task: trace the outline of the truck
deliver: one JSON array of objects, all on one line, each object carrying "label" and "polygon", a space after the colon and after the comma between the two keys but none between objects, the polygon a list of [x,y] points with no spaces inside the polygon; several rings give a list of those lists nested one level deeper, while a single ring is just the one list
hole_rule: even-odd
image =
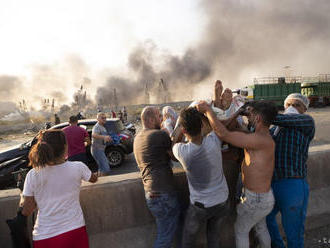
[{"label": "truck", "polygon": [[284,101],[287,96],[292,93],[301,93],[309,98],[311,107],[322,107],[330,104],[330,74],[321,74],[315,77],[303,77],[299,76],[295,77],[275,77],[255,78],[252,85],[247,86],[243,88],[238,91],[247,101],[254,100],[266,100],[274,102],[279,108],[283,108]]}]

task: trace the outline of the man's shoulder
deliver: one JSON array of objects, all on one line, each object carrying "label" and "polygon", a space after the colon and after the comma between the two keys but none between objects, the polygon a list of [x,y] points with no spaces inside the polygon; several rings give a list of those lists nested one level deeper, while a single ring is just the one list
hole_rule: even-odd
[{"label": "man's shoulder", "polygon": [[140,131],[137,135],[137,137],[140,136],[144,136],[161,137],[169,137],[167,133],[165,131],[157,129],[144,129]]}]

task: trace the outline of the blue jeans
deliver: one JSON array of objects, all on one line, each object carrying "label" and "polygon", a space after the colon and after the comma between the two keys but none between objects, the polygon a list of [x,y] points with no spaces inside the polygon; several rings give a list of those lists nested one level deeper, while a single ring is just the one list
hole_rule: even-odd
[{"label": "blue jeans", "polygon": [[279,211],[281,212],[282,224],[286,235],[288,248],[304,248],[304,227],[307,209],[309,192],[309,187],[307,181],[304,179],[283,179],[272,182],[272,187],[275,198],[275,204],[273,210],[267,217],[267,224],[272,242],[272,247],[279,248],[284,248],[285,246],[282,238],[279,232],[278,225],[275,218]]},{"label": "blue jeans", "polygon": [[161,193],[156,196],[158,197],[151,197],[148,191],[145,195],[147,205],[152,214],[156,218],[157,232],[157,236],[153,248],[171,248],[173,240],[177,227],[179,217],[180,213],[180,208],[178,200],[176,194],[165,193]]},{"label": "blue jeans", "polygon": [[98,166],[98,171],[102,173],[109,173],[110,171],[109,161],[108,160],[103,149],[91,148],[91,153],[96,162],[97,162]]}]

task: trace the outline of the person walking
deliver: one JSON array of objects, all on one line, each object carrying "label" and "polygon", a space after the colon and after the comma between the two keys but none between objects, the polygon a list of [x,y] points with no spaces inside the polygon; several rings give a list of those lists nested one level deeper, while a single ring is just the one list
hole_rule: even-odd
[{"label": "person walking", "polygon": [[71,161],[80,161],[86,164],[87,166],[88,162],[88,161],[86,153],[86,146],[90,145],[90,140],[88,132],[83,128],[78,126],[78,117],[76,116],[70,116],[69,121],[70,126],[63,128],[63,132],[65,133],[67,141],[68,147],[68,160]]},{"label": "person walking", "polygon": [[105,154],[105,151],[106,143],[112,141],[111,137],[108,133],[104,125],[105,125],[106,121],[106,117],[105,113],[101,112],[97,114],[97,122],[94,126],[92,130],[92,140],[91,153],[98,165],[99,176],[104,176],[109,175],[110,171],[109,161],[108,160]]},{"label": "person walking", "polygon": [[315,134],[315,124],[313,118],[305,113],[309,105],[309,99],[299,93],[293,93],[286,97],[284,104],[285,110],[285,114],[279,114],[273,123],[276,126],[271,129],[271,133],[276,144],[275,155],[275,167],[272,185],[275,198],[275,205],[272,211],[267,217],[267,223],[272,241],[272,247],[281,248],[285,247],[284,243],[279,231],[278,225],[276,221],[276,216],[280,211],[283,226],[287,241],[287,248],[300,248],[304,247],[304,227],[307,209],[309,192],[309,186],[306,179],[307,175],[307,163],[309,145]]},{"label": "person walking", "polygon": [[97,176],[90,171],[86,165],[81,162],[77,162],[65,161],[67,149],[67,145],[64,132],[60,130],[47,130],[39,133],[37,142],[31,149],[29,156],[29,165],[33,167],[28,173],[25,180],[21,203],[21,214],[24,216],[30,216],[34,210],[38,208],[38,215],[33,230],[33,247],[36,248],[85,248],[89,247],[88,240],[83,213],[79,201],[80,186],[82,180],[91,182],[93,183],[97,181]]},{"label": "person walking", "polygon": [[154,248],[170,248],[175,234],[180,213],[180,209],[174,184],[174,179],[170,161],[171,151],[171,141],[169,135],[165,132],[160,130],[161,123],[159,109],[149,106],[143,109],[141,115],[142,125],[142,129],[135,138],[133,147],[135,158],[139,167],[144,187],[146,202],[150,211],[156,220],[157,230],[157,236],[154,244]]}]

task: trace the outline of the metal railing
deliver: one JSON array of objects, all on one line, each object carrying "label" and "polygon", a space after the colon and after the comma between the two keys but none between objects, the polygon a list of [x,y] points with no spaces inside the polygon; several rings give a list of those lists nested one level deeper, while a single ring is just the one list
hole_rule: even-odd
[{"label": "metal railing", "polygon": [[277,84],[282,82],[283,83],[309,83],[326,82],[330,82],[330,74],[319,74],[318,76],[308,77],[299,76],[285,77],[268,77],[254,78],[253,83],[256,84]]}]

